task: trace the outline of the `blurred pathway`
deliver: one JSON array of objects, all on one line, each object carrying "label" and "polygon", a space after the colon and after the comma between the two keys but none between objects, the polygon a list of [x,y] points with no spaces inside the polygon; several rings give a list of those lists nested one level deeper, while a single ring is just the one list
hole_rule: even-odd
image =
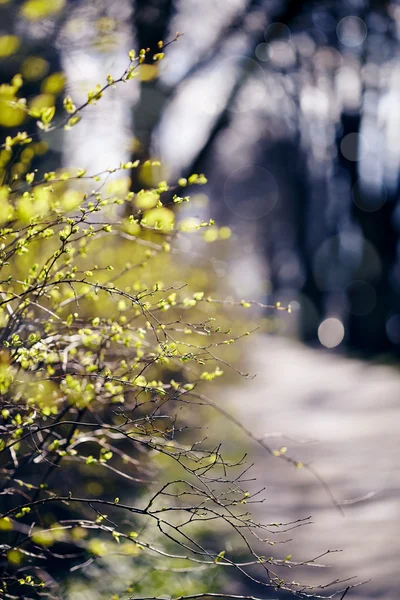
[{"label": "blurred pathway", "polygon": [[[256,445],[252,446],[252,458],[255,457],[258,483],[266,486],[266,503],[255,509],[267,523],[312,515],[313,525],[293,530],[293,542],[282,547],[283,558],[290,550],[294,560],[311,558],[329,549],[343,549],[343,553],[330,555],[325,562],[333,566],[325,572],[312,570],[309,581],[329,581],[339,575],[343,577],[356,575],[361,579],[372,579],[371,583],[354,590],[349,598],[391,600],[399,600],[400,594],[400,371],[386,366],[377,366],[306,348],[291,341],[261,337],[252,341],[248,362],[250,371],[257,374],[256,379],[225,387],[223,397],[229,399],[230,410],[258,435],[281,432],[290,438],[272,437],[267,442],[274,447],[287,446],[289,454],[312,465],[329,484],[336,499],[343,504],[344,516],[332,505],[326,492],[306,469],[295,469],[271,457]],[[362,501],[348,503],[360,497],[367,497]]]}]

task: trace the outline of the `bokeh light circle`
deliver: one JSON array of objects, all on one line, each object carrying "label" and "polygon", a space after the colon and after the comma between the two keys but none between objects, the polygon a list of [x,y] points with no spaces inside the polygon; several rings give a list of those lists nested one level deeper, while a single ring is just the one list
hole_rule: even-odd
[{"label": "bokeh light circle", "polygon": [[287,68],[295,64],[296,58],[296,52],[293,43],[277,40],[269,44],[268,52],[271,63],[278,68]]},{"label": "bokeh light circle", "polygon": [[346,159],[350,161],[355,162],[362,160],[368,153],[369,149],[369,145],[366,137],[361,134],[354,132],[352,132],[343,137],[340,145],[340,149],[342,154]]},{"label": "bokeh light circle", "polygon": [[353,187],[352,194],[354,204],[361,210],[365,212],[373,212],[379,210],[386,203],[387,197],[387,190],[384,184],[382,183],[377,184],[375,179],[369,178],[364,178],[358,181]]},{"label": "bokeh light circle", "polygon": [[241,219],[250,221],[258,219],[270,213],[277,203],[279,198],[279,190],[277,182],[274,176],[266,168],[255,165],[248,165],[240,168],[232,172],[226,180],[224,188],[224,199],[225,203],[231,212],[236,216]]},{"label": "bokeh light circle", "polygon": [[321,344],[327,348],[331,349],[336,347],[343,341],[344,337],[345,331],[344,327],[342,323],[339,319],[331,317],[324,320],[320,325],[318,329],[318,337]]},{"label": "bokeh light circle", "polygon": [[291,40],[291,31],[289,27],[283,23],[279,22],[274,22],[267,26],[264,32],[264,38],[267,43],[273,40],[278,40],[288,42]]},{"label": "bokeh light circle", "polygon": [[276,68],[287,68],[293,65],[296,60],[296,50],[293,43],[279,40],[275,40],[270,43],[259,43],[255,50],[255,57],[261,62],[266,62],[270,61]]},{"label": "bokeh light circle", "polygon": [[269,44],[265,43],[259,43],[255,50],[255,54],[256,58],[260,61],[265,62],[270,60],[269,48]]},{"label": "bokeh light circle", "polygon": [[387,321],[386,326],[386,330],[387,336],[391,343],[398,345],[400,345],[400,314],[393,314]]},{"label": "bokeh light circle", "polygon": [[357,16],[347,16],[339,22],[336,30],[338,38],[342,44],[348,47],[356,47],[362,44],[365,40],[368,34],[368,28],[365,22]]}]

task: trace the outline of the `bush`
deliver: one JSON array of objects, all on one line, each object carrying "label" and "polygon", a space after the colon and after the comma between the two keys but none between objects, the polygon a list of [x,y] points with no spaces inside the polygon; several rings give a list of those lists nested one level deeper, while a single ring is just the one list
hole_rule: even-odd
[{"label": "bush", "polygon": [[[131,192],[126,180],[109,177],[142,167],[157,168],[157,161],[131,162],[95,175],[83,172],[25,172],[15,168],[15,160],[27,149],[37,151],[37,137],[20,130],[3,142],[1,159],[6,183],[0,188],[1,350],[0,355],[2,507],[1,588],[4,598],[79,597],[123,598],[161,595],[199,597],[214,595],[232,597],[234,575],[260,587],[262,594],[279,589],[310,597],[313,587],[283,580],[281,570],[296,565],[289,556],[280,559],[258,553],[259,545],[273,546],[273,535],[289,525],[255,523],[245,506],[258,500],[246,490],[247,472],[243,457],[224,458],[220,445],[211,448],[196,432],[203,406],[216,406],[204,395],[203,386],[222,375],[225,362],[214,354],[244,335],[232,336],[218,301],[209,295],[211,290],[198,287],[202,272],[185,262],[176,241],[179,236],[196,234],[211,226],[214,240],[219,234],[213,223],[179,220],[179,204],[189,201],[185,188],[206,183],[202,174],[170,184],[164,181],[150,189]],[[109,87],[133,79],[147,53],[142,49],[137,57],[130,51],[129,64],[123,75],[90,92],[86,103],[77,108],[70,97],[64,99],[64,117],[53,108],[29,109],[25,100],[18,96],[24,82],[19,74],[3,90],[10,108],[27,113],[45,133],[61,126],[68,130],[78,123],[87,105],[99,100]],[[282,451],[274,454],[301,467]],[[155,62],[163,58],[163,46],[154,55]],[[238,301],[238,309],[248,308],[252,303]]]}]

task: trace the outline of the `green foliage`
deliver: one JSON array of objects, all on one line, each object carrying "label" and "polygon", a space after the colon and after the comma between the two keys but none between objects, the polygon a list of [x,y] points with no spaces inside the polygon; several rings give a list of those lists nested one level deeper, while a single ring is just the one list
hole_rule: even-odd
[{"label": "green foliage", "polygon": [[[229,570],[265,587],[284,589],[308,596],[312,589],[294,581],[284,583],[279,570],[296,564],[286,559],[260,556],[251,541],[273,545],[274,528],[287,530],[287,524],[264,525],[255,521],[243,506],[256,500],[244,487],[247,469],[243,460],[227,461],[219,446],[209,448],[191,427],[202,407],[211,405],[202,388],[222,376],[228,363],[216,355],[245,334],[233,335],[219,305],[234,304],[238,309],[251,307],[252,301],[225,302],[212,298],[208,275],[181,258],[177,240],[188,235],[201,235],[208,241],[229,237],[229,230],[195,219],[183,220],[178,205],[189,200],[178,195],[180,189],[207,183],[202,173],[170,183],[162,180],[150,189],[132,191],[126,179],[114,180],[109,176],[144,167],[159,167],[158,161],[132,162],[92,175],[84,171],[39,173],[21,159],[25,151],[41,152],[37,137],[22,130],[6,137],[1,150],[3,185],[0,190],[0,391],[1,395],[0,444],[2,487],[0,525],[2,540],[0,555],[2,574],[1,592],[5,598],[62,598],[89,586],[96,590],[97,598],[125,598],[164,594],[201,596],[225,586]],[[131,50],[127,69],[120,78],[107,77],[106,83],[89,92],[86,103],[78,107],[66,96],[60,116],[55,107],[29,108],[25,99],[18,96],[24,79],[18,74],[0,93],[0,101],[36,123],[43,132],[75,126],[86,106],[101,99],[108,88],[133,78],[147,54],[143,49],[137,55]],[[31,0],[24,5],[29,18],[38,19],[45,3]],[[70,577],[57,582],[61,560]],[[223,532],[217,544],[214,538],[217,526]],[[233,538],[225,549],[221,549],[221,541]],[[282,448],[276,455],[290,461]],[[154,54],[154,61],[162,60],[164,52]]]}]

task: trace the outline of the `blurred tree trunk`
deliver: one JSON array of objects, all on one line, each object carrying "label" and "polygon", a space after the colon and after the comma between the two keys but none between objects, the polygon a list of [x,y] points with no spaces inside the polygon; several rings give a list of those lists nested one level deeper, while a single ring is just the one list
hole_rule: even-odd
[{"label": "blurred tree trunk", "polygon": [[[166,42],[173,11],[174,4],[173,0],[135,0],[133,14],[133,27],[139,48],[151,48],[145,63],[152,64],[152,56],[157,50],[159,41]],[[155,78],[141,82],[140,99],[134,109],[135,142],[133,152],[133,160],[139,159],[145,160],[151,157],[152,151],[151,147],[153,134],[168,97],[167,93],[160,89]],[[131,174],[132,182],[132,189],[136,190],[144,185],[139,185],[140,171],[134,169]]]}]

